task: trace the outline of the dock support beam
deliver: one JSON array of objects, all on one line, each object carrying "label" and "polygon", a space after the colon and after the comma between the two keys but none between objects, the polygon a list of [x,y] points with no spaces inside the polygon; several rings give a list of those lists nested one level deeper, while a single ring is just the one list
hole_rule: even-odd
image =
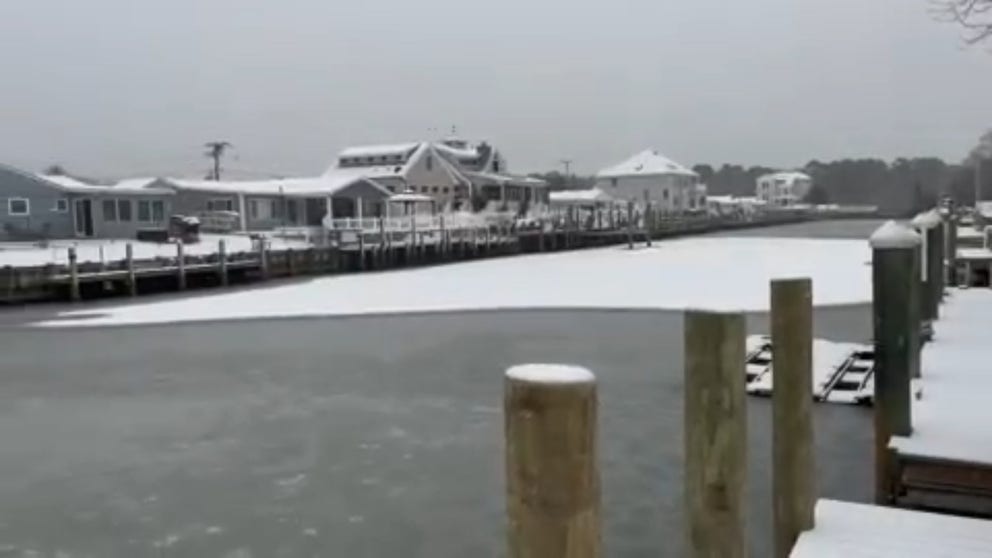
[{"label": "dock support beam", "polygon": [[788,558],[800,533],[813,528],[815,496],[812,403],[812,282],[805,279],[772,280],[771,285],[771,330],[773,353],[774,385],[772,395],[774,556],[778,558]]},{"label": "dock support beam", "polygon": [[919,306],[920,298],[916,290],[919,285],[919,255],[920,237],[915,232],[890,220],[876,230],[870,238],[872,249],[874,347],[876,368],[874,387],[874,407],[876,504],[890,504],[893,483],[890,454],[888,447],[890,436],[908,436],[911,431],[911,378],[919,374]]},{"label": "dock support beam", "polygon": [[260,271],[262,279],[266,281],[269,277],[269,270],[268,259],[267,242],[264,237],[259,237],[259,259]]},{"label": "dock support beam", "polygon": [[685,354],[684,451],[684,513],[686,528],[686,556],[690,558],[743,557],[747,551],[744,514],[747,455],[747,437],[745,395],[745,318],[743,314],[726,314],[688,310],[685,314],[684,330]]},{"label": "dock support beam", "polygon": [[555,365],[525,365],[511,368],[506,372],[504,403],[508,532],[508,558],[599,558],[601,551],[600,522],[600,479],[598,467],[597,416],[597,394],[595,378],[590,371],[578,367]]},{"label": "dock support beam", "polygon": [[221,286],[227,286],[229,282],[226,248],[226,241],[222,239],[218,241],[218,270]]},{"label": "dock support beam", "polygon": [[125,248],[127,273],[126,281],[128,293],[131,296],[137,296],[137,291],[135,270],[133,252],[133,246],[131,243],[127,243]]},{"label": "dock support beam", "polygon": [[947,264],[947,268],[945,274],[946,284],[950,286],[959,286],[957,271],[957,217],[952,208],[944,216],[944,253]]},{"label": "dock support beam", "polygon": [[921,336],[923,340],[931,340],[933,331],[933,324],[939,304],[939,300],[936,296],[936,277],[941,271],[939,266],[934,266],[936,236],[935,232],[941,223],[939,216],[932,212],[926,212],[918,215],[912,220],[912,224],[919,234],[921,239],[919,265],[919,272],[920,283],[919,288],[920,302]]},{"label": "dock support beam", "polygon": [[[78,258],[75,246],[68,249],[68,256],[70,280],[69,290],[70,301],[77,302],[82,299],[81,298],[78,267]],[[10,282],[13,286],[13,281]]]},{"label": "dock support beam", "polygon": [[184,243],[180,240],[176,245],[177,249],[177,282],[178,290],[182,291],[187,288],[187,283],[185,265]]}]

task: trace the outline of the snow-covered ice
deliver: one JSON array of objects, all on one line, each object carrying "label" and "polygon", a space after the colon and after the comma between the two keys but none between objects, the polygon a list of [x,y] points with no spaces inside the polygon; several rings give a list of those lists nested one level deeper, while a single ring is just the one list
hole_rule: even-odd
[{"label": "snow-covered ice", "polygon": [[971,558],[992,556],[992,522],[984,520],[821,499],[816,504],[814,529],[802,533],[791,553],[791,558],[867,558],[896,557],[903,558],[922,557]]},{"label": "snow-covered ice", "polygon": [[[29,243],[0,243],[0,266],[25,267],[34,267],[52,264],[68,265],[68,248],[75,247],[77,251],[77,259],[79,263],[91,262],[95,263],[123,261],[126,257],[126,244],[132,244],[134,259],[177,258],[177,246],[173,243],[159,243],[120,239],[87,239],[83,240],[62,240],[52,241],[45,247]],[[200,234],[200,242],[184,245],[185,256],[203,256],[217,253],[219,249],[219,241],[223,239],[225,243],[225,249],[228,254],[254,251],[253,242],[249,236],[240,235]],[[271,238],[269,242],[272,249],[304,248],[309,246],[301,241]]]},{"label": "snow-covered ice", "polygon": [[619,247],[491,259],[440,266],[383,272],[319,277],[310,280],[141,303],[133,303],[101,309],[96,316],[93,308],[63,312],[58,319],[41,323],[47,326],[102,326],[235,319],[508,309],[678,309],[693,308],[729,311],[767,310],[769,302],[769,280],[782,277],[809,277],[813,280],[814,302],[817,306],[862,303],[871,301],[870,250],[865,240],[705,237],[660,242],[652,248]]},{"label": "snow-covered ice", "polygon": [[941,318],[935,323],[935,340],[925,345],[921,355],[921,376],[922,392],[912,400],[911,412],[913,431],[909,437],[893,437],[889,445],[906,455],[969,461],[992,464],[992,432],[988,429],[992,421],[992,407],[989,403],[989,395],[992,391],[992,376],[989,371],[992,342],[992,333],[987,324],[992,311],[992,290],[986,289],[954,290],[941,310]]}]

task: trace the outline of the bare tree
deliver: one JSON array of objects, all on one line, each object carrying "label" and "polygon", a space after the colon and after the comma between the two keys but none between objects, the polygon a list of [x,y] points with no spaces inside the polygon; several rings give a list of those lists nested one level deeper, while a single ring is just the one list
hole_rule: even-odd
[{"label": "bare tree", "polygon": [[205,144],[207,150],[205,155],[213,160],[213,168],[210,179],[216,181],[220,181],[221,169],[221,159],[229,148],[233,147],[233,144],[227,141],[212,141]]},{"label": "bare tree", "polygon": [[977,44],[992,36],[992,0],[932,0],[935,12],[940,20],[956,23],[965,29],[964,41],[968,44]]}]

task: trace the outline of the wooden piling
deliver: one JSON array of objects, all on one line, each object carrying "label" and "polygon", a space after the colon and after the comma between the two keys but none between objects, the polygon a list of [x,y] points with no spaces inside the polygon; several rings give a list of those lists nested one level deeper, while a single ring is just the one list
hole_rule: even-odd
[{"label": "wooden piling", "polygon": [[184,243],[180,240],[176,243],[177,251],[177,284],[178,290],[185,290],[187,287],[187,282],[185,264]]},{"label": "wooden piling", "polygon": [[221,285],[226,286],[229,284],[228,269],[226,246],[226,241],[222,239],[218,241],[218,272]]},{"label": "wooden piling", "polygon": [[628,201],[627,204],[627,228],[626,226],[628,248],[633,250],[634,246],[634,225],[633,221],[634,211],[634,206],[632,201]]},{"label": "wooden piling", "polygon": [[286,271],[288,276],[292,276],[296,275],[296,266],[294,250],[291,248],[287,248],[285,252],[284,251],[286,262]]},{"label": "wooden piling", "polygon": [[439,216],[439,222],[440,236],[438,248],[439,254],[439,259],[444,260],[448,257],[448,238],[444,215],[443,214]]},{"label": "wooden piling", "polygon": [[812,285],[810,279],[786,279],[771,281],[771,325],[774,380],[772,396],[774,556],[778,558],[788,558],[800,533],[813,527],[815,498],[812,404]]},{"label": "wooden piling", "polygon": [[600,481],[598,467],[597,416],[597,397],[595,376],[583,368],[558,365],[525,365],[511,368],[506,372],[504,402],[507,506],[508,525],[507,542],[509,558],[599,558],[601,550],[600,525]]},{"label": "wooden piling", "polygon": [[[259,237],[259,243],[258,252],[260,269],[260,273],[263,280],[267,280],[269,277],[269,268],[268,255],[267,242],[264,237]],[[326,240],[327,237],[325,235],[325,244],[329,244]]]},{"label": "wooden piling", "polygon": [[647,247],[652,247],[652,238],[654,223],[654,216],[653,209],[649,201],[646,206],[644,218],[645,234],[645,238]]},{"label": "wooden piling", "polygon": [[545,252],[545,236],[544,225],[542,221],[539,225],[539,235],[538,242],[539,240],[538,252]]},{"label": "wooden piling", "polygon": [[383,217],[379,216],[378,221],[379,238],[380,242],[379,245],[378,262],[377,267],[381,268],[386,266],[386,238],[385,223]]},{"label": "wooden piling", "polygon": [[127,243],[125,247],[126,253],[126,263],[127,273],[126,284],[128,292],[130,296],[137,296],[136,276],[135,272],[133,252],[133,246],[131,243]]},{"label": "wooden piling", "polygon": [[920,285],[918,290],[920,299],[920,313],[921,321],[926,337],[931,334],[939,301],[936,297],[936,280],[935,276],[941,273],[940,267],[933,264],[937,255],[935,243],[937,239],[935,232],[941,222],[939,216],[932,212],[926,212],[918,215],[913,219],[912,224],[919,234],[922,241],[919,248],[920,252]]},{"label": "wooden piling", "polygon": [[[77,303],[81,298],[78,265],[78,259],[76,247],[68,247],[68,257],[70,281],[70,290],[69,292],[70,300]],[[15,281],[11,281],[10,284],[13,285]]]},{"label": "wooden piling", "polygon": [[915,232],[890,220],[875,231],[870,240],[873,252],[873,312],[875,355],[874,409],[876,504],[891,503],[893,483],[890,455],[888,447],[890,437],[894,435],[905,436],[911,433],[911,379],[919,369],[919,299],[914,286],[919,284],[918,253],[920,238]]},{"label": "wooden piling", "polygon": [[945,283],[951,286],[959,286],[959,280],[957,270],[957,217],[952,209],[944,216],[944,231],[945,237],[944,248],[944,252],[946,264]]},{"label": "wooden piling", "polygon": [[685,391],[684,416],[684,496],[687,556],[691,558],[742,557],[747,555],[744,515],[747,435],[744,378],[745,374],[745,316],[739,313],[726,314],[698,311],[686,311],[684,327]]},{"label": "wooden piling", "polygon": [[365,243],[364,232],[361,228],[357,230],[358,244],[358,252],[357,269],[363,271],[365,270]]}]

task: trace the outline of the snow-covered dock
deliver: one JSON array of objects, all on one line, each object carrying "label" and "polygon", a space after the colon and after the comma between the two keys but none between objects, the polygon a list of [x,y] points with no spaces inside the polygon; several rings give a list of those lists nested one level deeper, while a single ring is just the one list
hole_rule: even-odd
[{"label": "snow-covered dock", "polygon": [[[870,404],[873,397],[872,377],[874,372],[873,348],[869,345],[815,339],[813,343],[812,368],[812,396],[819,401],[848,404]],[[772,365],[772,351],[771,340],[768,336],[752,335],[747,338],[746,389],[749,394],[764,396],[772,395],[774,372]]]},{"label": "snow-covered dock", "polygon": [[924,347],[921,357],[922,392],[911,402],[913,429],[911,436],[891,438],[889,447],[894,451],[899,472],[896,493],[907,490],[974,495],[992,497],[992,376],[992,330],[988,326],[992,308],[992,290],[984,289],[954,290],[942,309],[943,314],[936,326],[935,340]]},{"label": "snow-covered dock", "polygon": [[819,500],[815,512],[815,528],[802,534],[790,556],[794,558],[862,558],[899,557],[904,558],[921,557],[972,558],[992,556],[992,522],[983,520],[828,500]]}]

